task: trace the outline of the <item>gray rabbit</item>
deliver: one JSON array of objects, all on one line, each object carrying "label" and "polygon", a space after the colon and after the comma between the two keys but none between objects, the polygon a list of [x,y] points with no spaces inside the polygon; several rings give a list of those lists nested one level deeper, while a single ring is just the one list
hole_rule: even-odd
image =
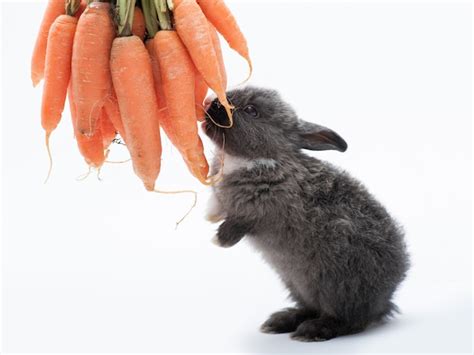
[{"label": "gray rabbit", "polygon": [[[208,117],[203,126],[205,132],[225,155],[222,180],[215,185],[208,218],[214,222],[223,221],[219,226],[215,241],[221,247],[232,247],[245,236],[280,276],[297,306],[273,313],[260,329],[266,333],[292,333],[291,338],[302,341],[320,341],[364,330],[369,324],[388,318],[397,308],[391,301],[392,295],[405,276],[409,262],[401,228],[360,182],[330,164],[304,154],[300,149],[345,151],[348,145],[339,135],[327,128],[300,120],[290,106],[273,90],[251,87],[229,91],[228,98],[235,108],[233,128],[218,127],[229,123],[224,109],[217,100],[209,101],[207,109]],[[212,167],[214,174],[221,166],[218,153]]]}]

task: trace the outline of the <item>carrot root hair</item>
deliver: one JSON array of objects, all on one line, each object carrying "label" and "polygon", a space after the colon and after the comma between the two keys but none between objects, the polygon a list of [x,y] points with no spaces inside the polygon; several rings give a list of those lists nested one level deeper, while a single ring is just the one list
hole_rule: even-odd
[{"label": "carrot root hair", "polygon": [[101,174],[101,170],[103,166],[103,165],[97,168],[97,176],[96,176],[98,181],[102,182],[103,180],[100,174]]},{"label": "carrot root hair", "polygon": [[107,160],[103,162],[105,163],[112,164],[123,164],[131,161],[131,158],[128,159],[119,161],[111,161]]},{"label": "carrot root hair", "polygon": [[230,125],[226,126],[221,125],[220,127],[225,128],[232,128],[233,124],[233,119],[232,110],[234,107],[228,103],[226,102],[224,103],[222,103],[226,111],[229,120],[229,124]]},{"label": "carrot root hair", "polygon": [[79,175],[76,179],[76,181],[83,181],[90,175],[92,171],[92,167],[90,166],[88,166],[88,171],[86,173]]},{"label": "carrot root hair", "polygon": [[[103,180],[100,174],[101,174],[101,170],[103,166],[103,163],[101,166],[97,167],[97,177],[98,181],[103,181]],[[105,156],[104,162],[105,162],[110,152],[110,149],[106,149],[104,152],[104,156]]]},{"label": "carrot root hair", "polygon": [[238,85],[238,86],[246,84],[250,79],[253,73],[253,66],[252,62],[248,59],[247,60],[248,65],[249,69],[249,72],[247,78],[239,84]]},{"label": "carrot root hair", "polygon": [[172,194],[189,193],[193,194],[194,198],[193,203],[189,209],[184,216],[179,219],[176,223],[175,229],[177,229],[180,223],[183,222],[192,211],[195,207],[197,203],[197,192],[193,190],[182,190],[170,191],[155,189],[152,190],[152,191],[159,194]]},{"label": "carrot root hair", "polygon": [[51,133],[52,132],[46,132],[45,138],[45,142],[49,160],[49,166],[47,175],[44,181],[44,184],[46,184],[50,178],[53,166],[53,161],[51,152],[50,147],[49,141]]}]

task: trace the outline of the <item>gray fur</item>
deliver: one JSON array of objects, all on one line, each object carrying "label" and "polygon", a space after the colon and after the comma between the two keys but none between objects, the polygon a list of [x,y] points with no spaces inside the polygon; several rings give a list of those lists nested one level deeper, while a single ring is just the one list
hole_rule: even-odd
[{"label": "gray fur", "polygon": [[[218,147],[222,146],[225,135],[224,151],[230,160],[247,163],[234,166],[213,189],[217,203],[213,210],[213,220],[225,219],[218,229],[217,242],[220,246],[232,247],[245,236],[279,275],[296,304],[296,308],[288,309],[273,314],[262,326],[262,331],[271,333],[294,332],[291,338],[304,341],[318,341],[362,331],[370,324],[391,315],[396,308],[391,301],[394,292],[405,276],[409,263],[401,228],[362,184],[343,171],[327,163],[304,154],[301,149],[335,149],[344,151],[347,146],[342,138],[329,129],[300,120],[293,109],[283,101],[276,91],[251,87],[228,92],[229,101],[235,106],[233,127],[229,129],[217,127],[208,119],[204,125],[205,131]],[[207,111],[213,120],[221,124],[227,124],[225,112],[215,99]],[[258,118],[248,114],[247,105],[252,105],[258,113]],[[217,170],[220,164],[217,158],[212,169]]]}]

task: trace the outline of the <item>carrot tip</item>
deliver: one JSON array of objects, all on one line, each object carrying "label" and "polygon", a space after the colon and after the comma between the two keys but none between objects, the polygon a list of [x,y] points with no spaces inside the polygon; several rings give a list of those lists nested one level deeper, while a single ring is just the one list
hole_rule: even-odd
[{"label": "carrot tip", "polygon": [[52,170],[53,165],[53,161],[49,143],[49,139],[51,134],[51,132],[46,132],[45,139],[46,146],[49,160],[49,167],[47,175],[45,181],[44,179],[44,184],[46,184],[50,177]]},{"label": "carrot tip", "polygon": [[148,191],[152,192],[156,189],[154,188],[155,186],[153,182],[152,184],[146,183],[144,182],[145,189]]},{"label": "carrot tip", "polygon": [[33,87],[35,87],[41,82],[42,78],[32,74],[31,78]]},{"label": "carrot tip", "polygon": [[243,84],[248,82],[250,79],[253,73],[253,66],[251,61],[249,60],[251,59],[247,59],[249,69],[249,73],[247,78],[244,80]]},{"label": "carrot tip", "polygon": [[232,116],[231,106],[227,103],[225,104],[224,105],[225,109],[229,119],[229,126],[226,128],[231,128],[233,125],[233,114]]},{"label": "carrot tip", "polygon": [[250,59],[246,58],[248,64],[249,72],[247,78],[245,80],[238,84],[238,86],[246,84],[250,79],[253,73],[253,67],[252,63]]}]

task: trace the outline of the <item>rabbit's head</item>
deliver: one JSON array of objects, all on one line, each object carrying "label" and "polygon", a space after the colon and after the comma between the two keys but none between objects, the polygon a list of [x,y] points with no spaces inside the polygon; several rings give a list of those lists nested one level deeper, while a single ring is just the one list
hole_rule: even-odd
[{"label": "rabbit's head", "polygon": [[325,127],[304,121],[298,118],[294,110],[285,102],[275,90],[251,87],[233,90],[227,93],[229,102],[234,106],[233,113],[233,124],[231,128],[219,127],[230,125],[226,112],[217,99],[207,101],[207,110],[206,121],[203,126],[205,132],[214,142],[218,146],[223,146],[226,153],[235,156],[244,157],[248,159],[269,158],[276,158],[282,154],[300,149],[321,150],[337,150],[343,152],[347,149],[347,144],[337,133]]}]

